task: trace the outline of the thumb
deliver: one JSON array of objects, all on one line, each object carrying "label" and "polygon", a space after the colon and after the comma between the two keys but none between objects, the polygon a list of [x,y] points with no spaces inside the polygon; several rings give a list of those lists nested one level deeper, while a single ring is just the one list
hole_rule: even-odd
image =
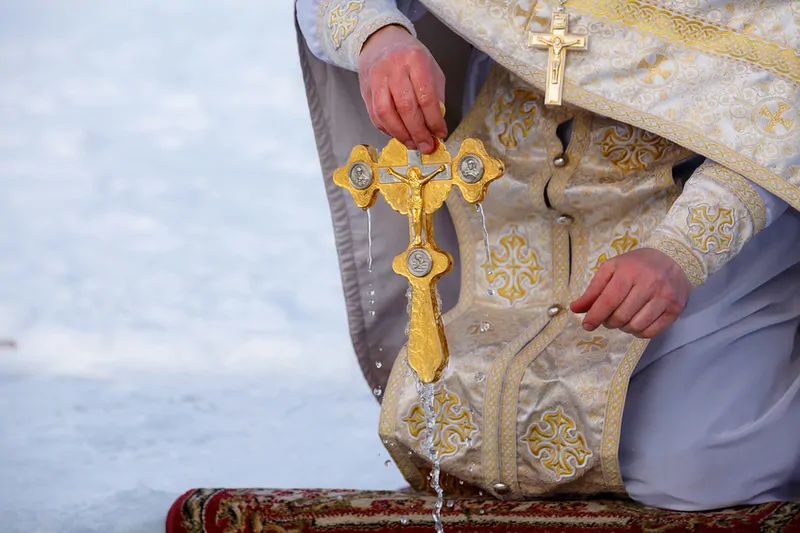
[{"label": "thumb", "polygon": [[615,270],[609,265],[603,265],[598,271],[583,294],[576,300],[570,304],[570,310],[575,313],[587,313],[594,303],[601,294],[613,276]]}]

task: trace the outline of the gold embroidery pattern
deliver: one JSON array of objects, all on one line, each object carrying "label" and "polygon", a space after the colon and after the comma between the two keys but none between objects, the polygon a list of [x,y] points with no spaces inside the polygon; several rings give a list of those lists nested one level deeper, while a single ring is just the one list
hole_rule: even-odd
[{"label": "gold embroidery pattern", "polygon": [[651,163],[659,160],[664,154],[670,143],[661,136],[625,124],[608,128],[603,135],[600,145],[603,156],[607,157],[614,166],[626,174],[633,171],[645,169]]},{"label": "gold embroidery pattern", "polygon": [[746,207],[754,222],[755,232],[761,231],[766,225],[767,212],[763,200],[750,182],[746,179],[732,171],[718,164],[707,162],[697,171],[717,182],[735,195]]},{"label": "gold embroidery pattern", "polygon": [[648,54],[638,62],[632,72],[635,78],[645,85],[653,85],[662,86],[667,84],[676,75],[677,67],[675,61],[666,54],[660,52]]},{"label": "gold embroidery pattern", "polygon": [[356,27],[358,20],[358,14],[363,8],[363,0],[354,0],[348,2],[346,6],[344,4],[340,4],[330,10],[329,22],[330,36],[335,49],[338,50],[344,41],[353,31]]},{"label": "gold embroidery pattern", "polygon": [[[467,445],[467,440],[472,438],[477,431],[470,412],[466,410],[456,395],[448,391],[443,387],[434,394],[434,408],[439,418],[435,429],[434,444],[438,451],[440,457],[454,456],[459,450]],[[412,408],[408,416],[402,419],[407,425],[408,430],[413,438],[418,438],[426,428],[426,424],[422,407],[417,403]]]},{"label": "gold embroidery pattern", "polygon": [[788,136],[793,130],[798,118],[796,109],[787,102],[780,99],[771,99],[761,103],[758,114],[755,118],[755,122],[758,126],[767,136],[780,138]]},{"label": "gold embroidery pattern", "polygon": [[526,138],[535,124],[537,95],[530,91],[522,89],[514,89],[510,96],[505,93],[500,94],[493,107],[494,122],[499,142],[510,151],[519,148],[519,142]]},{"label": "gold embroidery pattern", "polygon": [[639,244],[639,239],[636,237],[631,235],[630,232],[626,230],[625,234],[614,239],[610,245],[613,251],[610,256],[605,252],[599,256],[592,271],[596,273],[602,263],[613,257],[619,256],[636,248]]},{"label": "gold embroidery pattern", "polygon": [[538,0],[515,0],[508,11],[508,18],[511,23],[522,31],[528,31],[532,21],[536,21],[539,26],[545,28],[549,26],[550,22],[550,17],[543,13],[539,13],[543,10],[544,5],[539,3]]},{"label": "gold embroidery pattern", "polygon": [[705,265],[680,242],[657,231],[655,231],[648,239],[644,246],[656,249],[668,255],[680,265],[687,277],[693,287],[697,287],[704,282],[707,276]]},{"label": "gold embroidery pattern", "polygon": [[577,342],[576,347],[580,349],[580,354],[583,355],[591,353],[595,351],[600,351],[606,348],[609,342],[602,336],[594,336],[589,340],[581,341]]},{"label": "gold embroidery pattern", "polygon": [[694,246],[704,253],[729,251],[733,237],[734,216],[731,209],[719,206],[714,213],[710,205],[704,204],[691,208],[688,223],[691,230],[689,236]]},{"label": "gold embroidery pattern", "polygon": [[526,296],[529,289],[534,287],[538,282],[542,268],[534,251],[529,248],[525,239],[519,232],[517,226],[512,226],[509,233],[500,238],[499,245],[494,247],[490,252],[489,258],[490,262],[482,265],[486,272],[487,280],[491,286],[495,286],[495,281],[500,280],[503,285],[497,290],[498,294],[507,300],[512,305]]},{"label": "gold embroidery pattern", "polygon": [[412,461],[408,453],[392,441],[396,438],[396,429],[398,404],[406,380],[405,376],[408,368],[407,354],[404,347],[399,353],[391,372],[382,403],[379,425],[379,434],[385,447],[403,475],[410,485],[417,490],[425,490],[427,480]]},{"label": "gold embroidery pattern", "polygon": [[569,9],[595,15],[607,21],[633,27],[652,33],[669,42],[721,57],[747,63],[757,68],[767,70],[782,77],[795,84],[800,84],[800,53],[796,50],[762,39],[755,35],[746,33],[680,12],[650,3],[645,0],[570,0]]},{"label": "gold embroidery pattern", "polygon": [[535,458],[541,461],[542,466],[553,474],[557,482],[574,476],[581,469],[586,467],[592,454],[588,447],[585,439],[578,429],[574,420],[565,413],[560,405],[556,410],[545,412],[542,416],[541,421],[531,425],[526,435],[521,440],[527,444],[530,452]]}]

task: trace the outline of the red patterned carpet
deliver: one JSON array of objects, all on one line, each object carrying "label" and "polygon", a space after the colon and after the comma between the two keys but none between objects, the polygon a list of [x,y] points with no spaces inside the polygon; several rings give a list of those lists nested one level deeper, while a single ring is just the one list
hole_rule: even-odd
[{"label": "red patterned carpet", "polygon": [[[172,505],[167,520],[166,533],[328,533],[404,531],[410,533],[433,533],[431,514],[434,498],[401,492],[366,492],[339,490],[199,489],[186,492]],[[460,498],[447,501],[442,513],[446,533],[514,533],[533,532],[564,533],[593,532],[598,533],[631,532],[674,533],[688,531],[697,533],[725,531],[746,533],[765,532],[800,533],[800,503],[773,503],[752,507],[700,513],[681,513],[643,507],[628,500],[616,499],[594,500],[545,500],[522,502],[508,502],[482,498]]]}]

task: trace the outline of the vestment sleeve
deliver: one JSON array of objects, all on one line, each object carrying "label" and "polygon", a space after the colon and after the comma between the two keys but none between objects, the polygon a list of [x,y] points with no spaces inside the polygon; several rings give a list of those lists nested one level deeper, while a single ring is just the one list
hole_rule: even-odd
[{"label": "vestment sleeve", "polygon": [[666,217],[643,245],[660,250],[674,259],[682,268],[693,286],[700,285],[711,275],[735,257],[751,238],[778,218],[789,207],[784,201],[738,174],[712,161],[707,161],[694,172],[687,182],[682,193],[671,207]]},{"label": "vestment sleeve", "polygon": [[349,70],[356,71],[359,54],[364,43],[370,35],[382,27],[393,24],[402,26],[416,37],[413,24],[398,8],[393,0],[297,0],[297,17],[300,28],[312,53],[321,60]]}]

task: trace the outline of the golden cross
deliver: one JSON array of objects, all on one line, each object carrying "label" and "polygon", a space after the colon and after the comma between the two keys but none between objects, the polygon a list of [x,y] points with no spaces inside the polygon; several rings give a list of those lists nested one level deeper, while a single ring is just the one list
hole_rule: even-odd
[{"label": "golden cross", "polygon": [[783,102],[779,102],[775,113],[770,112],[766,105],[761,109],[760,114],[762,116],[770,119],[770,121],[764,128],[767,132],[772,133],[774,132],[776,126],[779,124],[788,130],[793,126],[794,120],[783,118],[784,114],[792,108]]},{"label": "golden cross", "polygon": [[436,292],[436,282],[452,268],[452,256],[438,247],[434,240],[433,213],[441,207],[453,186],[458,186],[465,201],[475,204],[483,200],[489,184],[504,174],[504,164],[486,152],[482,142],[476,139],[464,139],[456,157],[451,157],[443,142],[436,140],[436,150],[428,156],[409,149],[393,138],[378,155],[374,148],[364,145],[354,146],[347,164],[334,172],[334,182],[349,191],[360,208],[366,209],[372,206],[380,193],[393,209],[408,216],[410,238],[408,248],[394,258],[392,265],[396,273],[407,278],[411,289],[410,323],[407,350],[409,364],[424,384],[436,381],[447,364],[448,350]]},{"label": "golden cross", "polygon": [[552,17],[550,33],[529,33],[529,45],[536,47],[545,47],[549,49],[548,67],[545,82],[546,86],[545,105],[561,105],[562,101],[563,85],[566,57],[567,50],[586,51],[588,44],[588,35],[576,35],[567,33],[569,14],[561,12],[555,12]]}]

